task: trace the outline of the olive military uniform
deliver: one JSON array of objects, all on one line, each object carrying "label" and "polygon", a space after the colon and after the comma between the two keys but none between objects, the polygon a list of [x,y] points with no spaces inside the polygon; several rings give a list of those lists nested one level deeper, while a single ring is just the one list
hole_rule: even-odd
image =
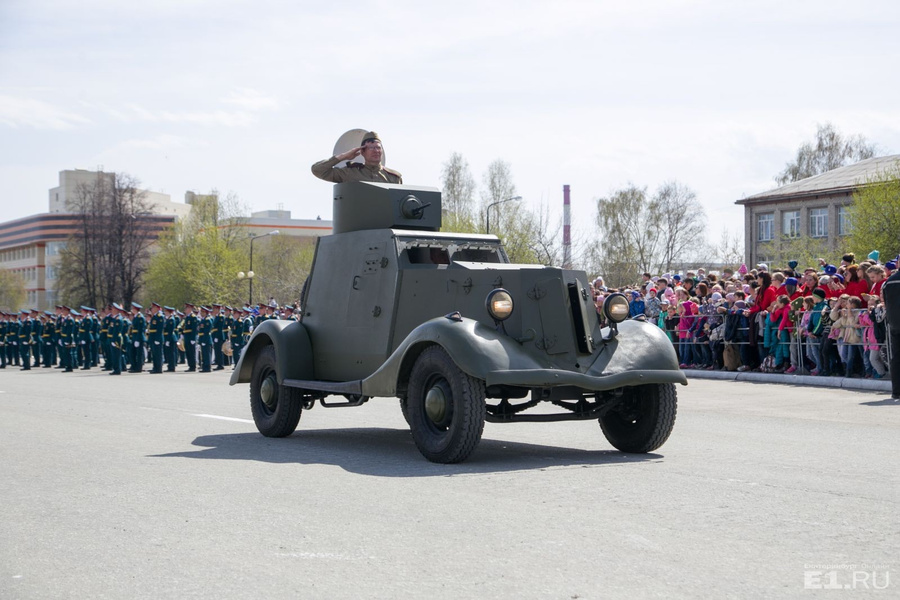
[{"label": "olive military uniform", "polygon": [[369,181],[398,184],[402,183],[402,177],[400,173],[382,166],[369,167],[359,163],[350,163],[345,169],[336,167],[341,161],[332,155],[332,157],[315,163],[311,169],[313,174],[318,178],[335,183]]}]

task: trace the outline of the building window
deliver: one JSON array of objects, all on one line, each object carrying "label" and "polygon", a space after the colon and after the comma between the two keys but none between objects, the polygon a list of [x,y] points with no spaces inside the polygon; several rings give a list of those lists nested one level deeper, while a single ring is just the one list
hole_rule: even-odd
[{"label": "building window", "polygon": [[845,206],[838,207],[838,235],[844,236],[845,235],[849,235],[852,224],[851,216],[849,211],[849,207]]},{"label": "building window", "polygon": [[57,277],[57,267],[52,265],[47,265],[45,271],[45,278],[48,280],[55,280]]},{"label": "building window", "polygon": [[827,237],[828,233],[828,208],[816,208],[810,210],[810,219],[809,236],[816,238]]},{"label": "building window", "polygon": [[770,241],[773,239],[773,235],[774,213],[758,214],[758,241]]},{"label": "building window", "polygon": [[54,256],[59,254],[65,247],[65,242],[49,242],[46,247],[46,252],[45,250],[47,256]]},{"label": "building window", "polygon": [[800,233],[800,211],[787,211],[783,213],[783,235],[790,238],[799,237]]}]

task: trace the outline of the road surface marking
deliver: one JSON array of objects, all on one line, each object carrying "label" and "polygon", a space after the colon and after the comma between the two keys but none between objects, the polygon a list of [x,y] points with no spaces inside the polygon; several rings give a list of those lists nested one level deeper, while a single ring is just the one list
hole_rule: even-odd
[{"label": "road surface marking", "polygon": [[245,423],[253,424],[255,422],[253,420],[238,418],[224,416],[205,414],[193,414],[193,416],[207,418],[229,421]]}]

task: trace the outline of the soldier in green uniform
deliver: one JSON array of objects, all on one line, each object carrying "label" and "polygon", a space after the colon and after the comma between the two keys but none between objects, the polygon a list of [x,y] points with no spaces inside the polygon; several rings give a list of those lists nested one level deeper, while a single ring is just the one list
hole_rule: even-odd
[{"label": "soldier in green uniform", "polygon": [[33,324],[31,320],[29,311],[23,310],[19,321],[18,332],[18,341],[20,356],[22,363],[21,370],[31,370],[31,356],[32,334]]},{"label": "soldier in green uniform", "polygon": [[163,343],[163,352],[167,372],[175,372],[176,368],[177,347],[176,346],[177,339],[176,332],[177,323],[174,315],[175,309],[169,306],[164,306]]},{"label": "soldier in green uniform", "polygon": [[150,373],[155,374],[161,374],[163,363],[163,339],[165,319],[161,312],[162,306],[154,302],[151,305],[151,315],[147,331],[148,342],[150,347],[150,352],[152,360],[152,368]]},{"label": "soldier in green uniform", "polygon": [[6,368],[8,359],[6,338],[9,324],[7,313],[0,311],[0,369]]},{"label": "soldier in green uniform", "polygon": [[101,325],[97,310],[93,308],[89,308],[90,320],[90,326],[91,340],[90,347],[91,367],[99,367],[100,341],[100,331]]},{"label": "soldier in green uniform", "polygon": [[51,368],[53,352],[55,345],[56,332],[55,327],[54,314],[46,310],[41,317],[43,324],[41,336],[41,345],[43,364],[43,368]]},{"label": "soldier in green uniform", "polygon": [[64,316],[60,332],[60,339],[62,362],[65,368],[65,372],[72,372],[73,368],[77,366],[77,356],[76,339],[78,326],[75,317],[79,314],[68,307],[63,307]]},{"label": "soldier in green uniform", "polygon": [[198,327],[198,318],[194,313],[195,307],[193,304],[185,303],[185,316],[181,326],[181,332],[184,342],[185,351],[188,368],[185,372],[196,372],[197,343]]},{"label": "soldier in green uniform", "polygon": [[100,341],[100,351],[102,352],[104,359],[102,370],[109,371],[112,369],[110,353],[109,334],[109,328],[110,322],[113,318],[114,309],[110,304],[100,310],[101,319],[100,320],[100,329],[99,333]]},{"label": "soldier in green uniform", "polygon": [[133,315],[129,334],[131,359],[129,372],[134,373],[139,373],[143,371],[143,366],[145,358],[144,349],[146,342],[146,328],[147,323],[146,319],[142,313],[142,305],[132,302],[131,307]]},{"label": "soldier in green uniform", "polygon": [[32,322],[31,342],[32,366],[41,367],[42,351],[42,339],[43,323],[40,318],[40,312],[35,309],[31,310],[30,318]]},{"label": "soldier in green uniform", "polygon": [[[363,181],[371,181],[397,184],[402,183],[402,175],[398,172],[387,168],[382,165],[383,151],[381,140],[376,132],[369,132],[364,135],[361,146],[346,152],[318,162],[311,166],[312,173],[318,178],[335,183]],[[364,160],[364,164],[351,162],[343,167],[337,167],[341,163],[352,160],[361,154]]]},{"label": "soldier in green uniform", "polygon": [[82,370],[90,370],[91,366],[92,328],[90,309],[81,305],[81,318],[78,322],[78,349],[79,355],[78,360]]},{"label": "soldier in green uniform", "polygon": [[127,322],[124,317],[125,312],[123,307],[117,303],[112,303],[112,309],[107,316],[107,335],[109,350],[109,355],[110,375],[120,375],[122,371],[123,363],[122,351],[124,347],[124,332]]},{"label": "soldier in green uniform", "polygon": [[212,338],[211,334],[212,328],[212,320],[209,316],[210,308],[205,306],[200,306],[200,314],[198,322],[198,343],[200,347],[201,365],[201,372],[211,372],[212,342]]},{"label": "soldier in green uniform", "polygon": [[218,304],[212,304],[212,320],[211,334],[213,354],[216,366],[215,370],[224,370],[225,356],[222,349],[222,345],[226,339],[226,329],[225,318],[222,312],[223,305]]}]

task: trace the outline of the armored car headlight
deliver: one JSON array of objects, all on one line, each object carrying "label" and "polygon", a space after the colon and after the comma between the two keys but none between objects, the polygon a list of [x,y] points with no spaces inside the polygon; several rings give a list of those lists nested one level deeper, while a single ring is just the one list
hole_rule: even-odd
[{"label": "armored car headlight", "polygon": [[608,321],[615,323],[619,323],[625,320],[629,314],[629,305],[625,296],[620,293],[614,293],[605,298],[603,309],[605,315]]},{"label": "armored car headlight", "polygon": [[514,305],[513,300],[509,292],[501,287],[493,290],[487,295],[486,302],[486,307],[490,316],[497,321],[503,321],[510,317],[513,311]]}]

